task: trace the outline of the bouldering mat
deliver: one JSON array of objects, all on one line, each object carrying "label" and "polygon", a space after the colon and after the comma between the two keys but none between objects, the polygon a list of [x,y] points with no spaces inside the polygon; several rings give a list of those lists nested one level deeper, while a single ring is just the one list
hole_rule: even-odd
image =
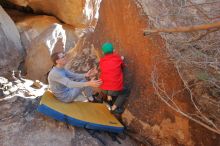
[{"label": "bouldering mat", "polygon": [[71,125],[79,127],[83,127],[89,129],[101,130],[106,131],[118,133],[122,132],[124,129],[124,127],[110,112],[104,104],[97,103],[83,102],[79,102],[65,103],[58,100],[56,98],[50,91],[46,91],[42,97],[40,103],[38,107],[38,111],[57,120],[65,122]]}]

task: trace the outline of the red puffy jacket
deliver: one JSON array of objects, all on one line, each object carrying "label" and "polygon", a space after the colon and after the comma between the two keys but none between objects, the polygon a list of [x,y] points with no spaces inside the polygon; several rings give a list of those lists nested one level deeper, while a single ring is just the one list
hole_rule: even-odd
[{"label": "red puffy jacket", "polygon": [[103,58],[100,59],[100,72],[101,70],[100,78],[103,82],[103,83],[100,87],[101,89],[106,90],[119,91],[123,89],[123,74],[122,69],[124,66],[124,64],[120,56],[114,53],[110,54],[106,54]]}]

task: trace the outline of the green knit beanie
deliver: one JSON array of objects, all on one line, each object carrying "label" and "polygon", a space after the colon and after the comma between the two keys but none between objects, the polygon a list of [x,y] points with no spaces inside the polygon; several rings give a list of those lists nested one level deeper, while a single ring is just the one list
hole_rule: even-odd
[{"label": "green knit beanie", "polygon": [[102,50],[104,54],[114,53],[113,52],[114,49],[112,44],[110,43],[104,43],[102,46]]}]

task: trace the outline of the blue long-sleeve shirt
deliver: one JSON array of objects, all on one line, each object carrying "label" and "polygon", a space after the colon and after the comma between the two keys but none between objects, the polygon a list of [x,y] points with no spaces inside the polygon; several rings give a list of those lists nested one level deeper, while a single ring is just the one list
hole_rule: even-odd
[{"label": "blue long-sleeve shirt", "polygon": [[56,98],[64,98],[67,96],[69,96],[68,92],[72,89],[75,88],[82,88],[87,86],[85,82],[86,81],[85,76],[85,74],[82,74],[74,73],[68,70],[63,68],[53,67],[48,76],[49,87],[52,92],[58,97]]}]

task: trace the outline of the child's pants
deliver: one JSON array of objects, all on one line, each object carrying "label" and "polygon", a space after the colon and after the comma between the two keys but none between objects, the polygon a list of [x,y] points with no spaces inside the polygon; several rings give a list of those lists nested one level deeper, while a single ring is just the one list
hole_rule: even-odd
[{"label": "child's pants", "polygon": [[112,96],[112,100],[113,104],[117,106],[118,107],[122,107],[124,103],[129,95],[129,90],[125,88],[121,91],[117,91],[107,90],[102,90],[103,93],[108,96],[108,95],[111,96]]}]

